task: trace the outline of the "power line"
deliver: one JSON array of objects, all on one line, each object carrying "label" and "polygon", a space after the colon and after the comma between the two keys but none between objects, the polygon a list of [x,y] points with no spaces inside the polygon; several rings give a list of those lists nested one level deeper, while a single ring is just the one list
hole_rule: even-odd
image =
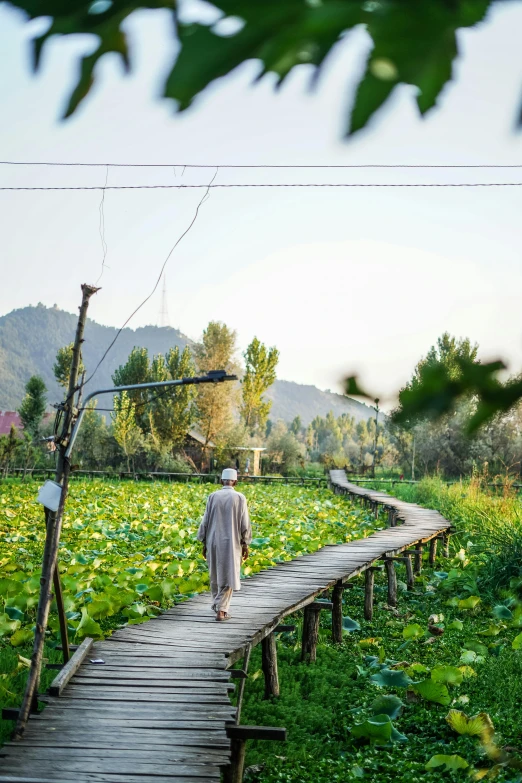
[{"label": "power line", "polygon": [[52,162],[0,161],[0,165],[27,166],[74,167],[99,167],[128,168],[174,168],[178,167],[199,169],[204,168],[233,169],[372,169],[392,169],[396,168],[413,169],[497,169],[522,168],[522,164],[378,164],[374,163],[366,164],[205,164],[183,163],[108,163],[72,162]]},{"label": "power line", "polygon": [[217,168],[210,182],[206,187],[205,193],[198,204],[193,217],[189,225],[179,237],[171,248],[164,261],[154,287],[148,295],[129,316],[120,328],[99,361],[94,370],[85,383],[91,381],[123,330],[138,311],[148,302],[155,292],[163,275],[166,266],[172,254],[183,239],[190,231],[197,219],[201,207],[207,198],[210,189],[218,173]]},{"label": "power line", "polygon": [[210,185],[202,184],[184,184],[180,185],[164,184],[147,185],[97,186],[82,186],[0,187],[0,191],[86,191],[109,190],[141,190],[164,189],[206,189],[208,195],[209,190],[219,188],[223,189],[228,188],[449,188],[490,187],[522,187],[522,182],[494,182],[486,183],[479,183],[246,183],[214,184]]}]

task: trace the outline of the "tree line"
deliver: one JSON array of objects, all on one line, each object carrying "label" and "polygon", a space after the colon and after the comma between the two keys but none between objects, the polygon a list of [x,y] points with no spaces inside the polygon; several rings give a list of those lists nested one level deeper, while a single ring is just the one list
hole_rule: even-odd
[{"label": "tree line", "polygon": [[[147,349],[134,347],[125,363],[112,375],[115,386],[183,378],[221,368],[240,377],[239,383],[184,386],[157,391],[137,390],[115,396],[109,413],[93,405],[86,413],[75,450],[75,462],[84,469],[189,472],[200,469],[187,446],[187,433],[197,430],[207,471],[232,462],[238,446],[264,446],[263,469],[265,473],[320,475],[331,467],[345,468],[352,473],[398,475],[413,479],[436,473],[448,479],[468,475],[475,470],[488,473],[521,475],[522,443],[522,406],[498,414],[470,436],[469,424],[476,412],[477,399],[470,393],[442,415],[408,414],[404,403],[436,368],[444,367],[444,375],[457,381],[464,362],[477,362],[478,346],[467,339],[456,339],[445,332],[415,367],[411,379],[399,393],[397,408],[389,415],[358,421],[350,414],[317,416],[305,427],[298,416],[291,422],[270,420],[271,402],[263,396],[276,379],[279,351],[254,338],[243,355],[244,366],[237,359],[237,334],[223,323],[210,322],[198,344],[184,349],[172,348],[164,355],[149,356]],[[14,431],[0,438],[0,474],[10,467],[49,464],[50,456],[41,445],[43,437],[52,435],[52,422],[41,425],[46,406],[45,385],[36,375],[27,382],[26,395],[18,411],[25,427],[22,437]],[[63,387],[67,387],[72,345],[59,350],[53,372]]]}]

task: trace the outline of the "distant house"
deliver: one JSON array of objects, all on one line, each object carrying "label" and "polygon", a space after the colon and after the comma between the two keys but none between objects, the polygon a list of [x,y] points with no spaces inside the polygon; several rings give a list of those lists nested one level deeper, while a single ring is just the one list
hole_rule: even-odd
[{"label": "distant house", "polygon": [[[14,411],[0,411],[0,435],[8,435],[13,425],[18,432],[22,433],[24,428],[20,416],[18,412]],[[43,423],[45,423],[55,414],[51,413],[45,413],[43,417]]]},{"label": "distant house", "polygon": [[22,432],[23,430],[23,424],[17,411],[0,411],[0,435],[9,435],[12,426],[14,426],[17,431]]},{"label": "distant house", "polygon": [[205,438],[201,432],[193,428],[187,434],[185,439],[184,450],[185,454],[194,464],[201,473],[210,472],[213,465],[213,453],[216,445],[211,441],[208,441],[205,449]]}]

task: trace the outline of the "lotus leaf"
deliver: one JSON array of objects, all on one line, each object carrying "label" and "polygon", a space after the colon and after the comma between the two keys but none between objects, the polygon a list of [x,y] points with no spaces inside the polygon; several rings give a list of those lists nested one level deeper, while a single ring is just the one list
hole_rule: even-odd
[{"label": "lotus leaf", "polygon": [[443,766],[446,771],[464,769],[469,766],[468,762],[458,754],[450,755],[439,754],[441,755],[435,755],[427,762],[426,769],[429,770]]},{"label": "lotus leaf", "polygon": [[424,700],[440,704],[444,706],[450,705],[451,697],[445,684],[431,679],[426,679],[426,680],[413,684],[414,689]]},{"label": "lotus leaf", "polygon": [[440,665],[432,669],[431,677],[435,682],[444,683],[450,685],[460,685],[463,680],[463,674],[460,669],[454,666],[444,665]]},{"label": "lotus leaf", "polygon": [[391,719],[395,719],[399,714],[404,705],[400,698],[394,695],[382,695],[375,699],[370,706],[371,711],[373,715],[384,714],[388,715]]},{"label": "lotus leaf", "polygon": [[371,676],[370,680],[375,684],[380,687],[407,688],[413,681],[401,670],[392,670],[384,666],[377,674]]},{"label": "lotus leaf", "polygon": [[482,742],[487,743],[491,742],[494,734],[494,727],[490,717],[487,713],[482,712],[472,717],[468,717],[464,712],[457,710],[451,709],[446,717],[446,719],[451,728],[459,734],[463,735],[478,736]]},{"label": "lotus leaf", "polygon": [[360,626],[358,622],[347,616],[343,618],[343,623],[342,621],[343,630],[347,632],[357,631],[360,630]]},{"label": "lotus leaf", "polygon": [[351,730],[354,737],[359,738],[368,739],[371,744],[385,744],[390,741],[392,732],[393,725],[388,714],[382,714],[369,718],[362,723],[354,725]]}]

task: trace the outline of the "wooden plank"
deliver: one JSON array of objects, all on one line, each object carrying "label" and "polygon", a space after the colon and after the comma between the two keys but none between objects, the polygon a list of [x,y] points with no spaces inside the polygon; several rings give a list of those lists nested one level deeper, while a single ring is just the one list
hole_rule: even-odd
[{"label": "wooden plank", "polygon": [[69,681],[79,668],[90,651],[94,640],[91,638],[87,637],[73,654],[69,661],[64,666],[49,687],[49,693],[54,696],[60,696]]},{"label": "wooden plank", "polygon": [[281,727],[276,727],[237,725],[227,726],[227,736],[232,739],[249,740],[247,739],[265,740],[286,741],[287,737],[286,729]]}]

